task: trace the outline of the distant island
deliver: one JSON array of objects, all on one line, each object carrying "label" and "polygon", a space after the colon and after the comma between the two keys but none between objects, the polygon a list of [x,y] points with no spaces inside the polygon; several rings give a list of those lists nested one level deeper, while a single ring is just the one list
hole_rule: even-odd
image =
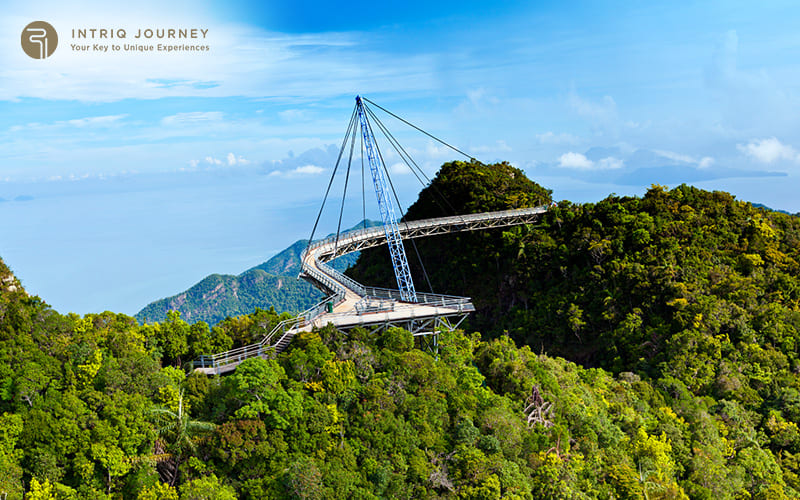
[{"label": "distant island", "polygon": [[[165,321],[168,311],[177,311],[186,322],[193,323],[202,321],[212,326],[228,317],[250,314],[258,308],[265,309],[274,308],[278,311],[299,312],[312,306],[324,298],[323,294],[306,282],[297,279],[300,269],[300,257],[309,240],[299,240],[265,262],[244,272],[237,276],[216,274],[209,275],[186,291],[173,296],[152,302],[134,316],[142,323]],[[335,268],[343,270],[354,264],[358,257],[358,252],[344,256],[333,263]],[[353,227],[371,227],[380,223],[373,221],[363,221]]]}]

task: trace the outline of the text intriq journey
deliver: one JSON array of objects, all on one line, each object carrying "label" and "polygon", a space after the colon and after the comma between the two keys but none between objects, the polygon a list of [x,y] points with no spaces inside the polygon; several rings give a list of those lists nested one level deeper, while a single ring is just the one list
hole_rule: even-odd
[{"label": "text intriq journey", "polygon": [[[123,28],[72,28],[72,40],[98,40],[109,41],[135,39],[138,43],[110,44],[96,43],[86,44],[74,43],[70,45],[74,52],[205,52],[212,50],[209,45],[201,44],[197,45],[190,43],[194,40],[207,40],[209,30],[205,28],[140,28],[130,31],[133,35],[129,37],[129,31]],[[155,45],[147,45],[145,42],[153,39],[168,42]],[[179,44],[169,44],[172,40],[188,42]]]},{"label": "text intriq journey", "polygon": [[[147,28],[145,29],[139,28],[133,38],[160,39],[193,39],[206,38],[209,30],[200,28],[183,28],[179,29],[173,28]],[[72,39],[124,39],[128,38],[127,30],[123,29],[91,28],[72,28]]]}]

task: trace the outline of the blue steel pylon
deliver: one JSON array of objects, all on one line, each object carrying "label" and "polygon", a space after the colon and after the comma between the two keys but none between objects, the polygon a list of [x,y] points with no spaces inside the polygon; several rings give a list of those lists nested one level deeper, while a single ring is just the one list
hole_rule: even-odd
[{"label": "blue steel pylon", "polygon": [[356,96],[356,107],[374,186],[379,207],[390,252],[392,263],[402,301],[413,302],[417,301],[416,293],[412,279],[407,258],[400,234],[392,200],[390,196],[386,179],[383,173],[384,167],[373,135],[368,123],[365,109],[360,96]]}]

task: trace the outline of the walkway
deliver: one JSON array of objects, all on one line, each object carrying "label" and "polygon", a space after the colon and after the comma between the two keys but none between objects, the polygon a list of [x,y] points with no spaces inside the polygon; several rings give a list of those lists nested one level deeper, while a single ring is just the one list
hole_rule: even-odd
[{"label": "walkway", "polygon": [[[434,294],[417,293],[417,303],[402,302],[398,291],[364,286],[326,264],[338,256],[383,244],[386,240],[384,227],[377,227],[355,230],[314,242],[303,252],[301,276],[329,295],[325,300],[294,318],[281,322],[258,343],[210,356],[203,356],[195,362],[196,370],[208,374],[223,374],[234,370],[243,360],[257,356],[264,357],[283,351],[297,333],[332,324],[339,329],[345,330],[358,326],[401,326],[410,330],[415,335],[433,334],[439,326],[459,324],[474,308],[469,298]],[[543,206],[531,208],[423,220],[399,223],[401,235],[405,239],[457,232],[495,228],[534,223],[548,208]]]}]

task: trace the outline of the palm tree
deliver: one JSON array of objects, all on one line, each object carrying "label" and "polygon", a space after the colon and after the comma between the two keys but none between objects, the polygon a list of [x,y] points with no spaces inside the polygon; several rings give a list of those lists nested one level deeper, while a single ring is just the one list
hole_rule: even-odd
[{"label": "palm tree", "polygon": [[156,408],[152,410],[164,425],[156,429],[159,436],[155,443],[154,457],[158,465],[159,474],[163,482],[175,487],[178,477],[179,467],[187,451],[192,453],[196,452],[196,442],[198,437],[214,429],[215,425],[211,423],[194,420],[184,411],[183,400],[183,390],[179,392],[177,412],[165,407]]}]

